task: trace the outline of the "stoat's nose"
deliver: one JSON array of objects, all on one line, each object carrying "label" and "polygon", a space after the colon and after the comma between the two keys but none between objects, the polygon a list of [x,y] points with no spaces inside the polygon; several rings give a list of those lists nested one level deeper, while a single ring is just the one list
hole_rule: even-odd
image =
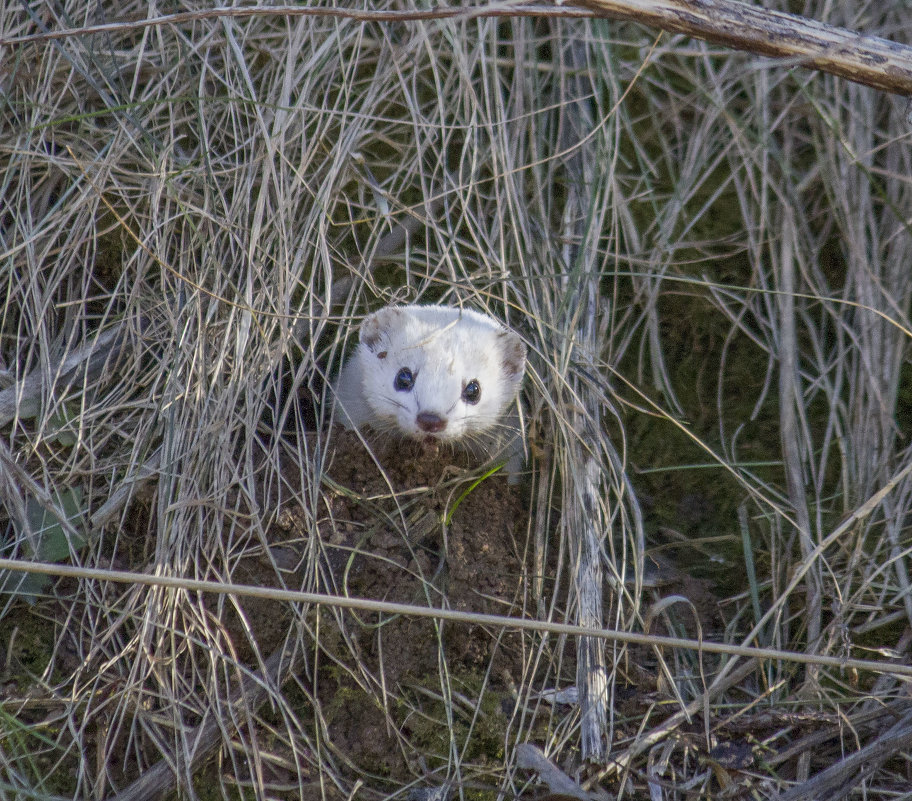
[{"label": "stoat's nose", "polygon": [[438,433],[444,430],[447,425],[447,420],[437,414],[430,412],[420,412],[416,418],[417,425],[423,431],[429,433]]}]

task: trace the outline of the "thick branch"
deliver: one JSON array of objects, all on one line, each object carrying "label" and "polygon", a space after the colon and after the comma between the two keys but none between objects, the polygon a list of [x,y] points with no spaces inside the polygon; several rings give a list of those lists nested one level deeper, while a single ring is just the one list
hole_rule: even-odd
[{"label": "thick branch", "polygon": [[604,16],[633,21],[761,55],[795,60],[803,66],[815,68],[868,86],[903,95],[912,95],[912,47],[819,22],[800,16],[762,8],[733,0],[578,0],[578,4],[593,10]]},{"label": "thick branch", "polygon": [[601,16],[633,21],[761,55],[795,60],[803,66],[814,68],[869,86],[901,95],[912,95],[912,47],[880,38],[829,25],[803,17],[730,0],[578,0],[565,6],[537,4],[450,7],[415,10],[376,10],[291,6],[251,6],[207,9],[66,29],[49,30],[18,36],[0,36],[0,48],[39,41],[187,23],[202,19],[271,16],[296,17],[300,16],[331,17],[363,22],[403,23],[433,19],[477,17],[566,17]]}]

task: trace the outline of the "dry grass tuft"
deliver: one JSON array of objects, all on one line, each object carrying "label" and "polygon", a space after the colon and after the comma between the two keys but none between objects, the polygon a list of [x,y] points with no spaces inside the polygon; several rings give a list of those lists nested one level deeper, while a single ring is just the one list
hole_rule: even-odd
[{"label": "dry grass tuft", "polygon": [[[179,578],[168,586],[6,573],[0,616],[4,696],[0,710],[0,793],[23,798],[141,798],[177,785],[186,797],[406,797],[419,787],[490,796],[533,794],[535,775],[517,766],[516,745],[532,741],[592,794],[673,799],[726,792],[790,798],[893,797],[909,786],[909,690],[888,664],[908,665],[912,619],[907,518],[912,502],[908,352],[912,282],[912,133],[902,98],[621,23],[472,17],[401,24],[309,17],[223,17],[17,42],[45,31],[146,17],[148,4],[57,1],[0,8],[0,260],[5,301],[0,318],[0,493],[3,557]],[[440,514],[465,488],[445,477],[424,509],[390,471],[352,491],[326,478],[342,461],[325,388],[362,313],[391,300],[466,302],[503,318],[526,336],[532,359],[525,392],[534,469],[507,535],[440,526]],[[574,641],[557,634],[414,623],[269,597],[251,601],[190,586],[188,580],[343,594],[375,586],[377,598],[777,649],[780,659],[724,659],[694,650]],[[806,15],[884,35],[912,29],[912,8],[807,2]],[[799,664],[787,652],[881,661],[878,672]],[[552,702],[577,681],[589,706]],[[478,521],[498,504],[476,494]]]}]

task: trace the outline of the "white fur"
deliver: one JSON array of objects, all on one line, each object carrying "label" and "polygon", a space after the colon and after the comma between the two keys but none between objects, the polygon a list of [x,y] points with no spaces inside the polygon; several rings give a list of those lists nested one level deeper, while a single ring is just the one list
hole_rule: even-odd
[{"label": "white fur", "polygon": [[[361,325],[359,345],[344,366],[336,382],[337,417],[348,429],[368,426],[378,432],[392,432],[407,437],[480,446],[483,451],[491,450],[491,433],[497,441],[502,430],[516,426],[516,419],[505,423],[504,418],[515,399],[525,370],[526,348],[520,337],[492,318],[472,310],[432,305],[388,306],[368,316]],[[395,379],[402,367],[410,370],[415,381],[410,391],[396,390]],[[477,405],[462,399],[465,387],[474,379],[482,389]],[[420,426],[418,415],[436,415],[443,428],[430,432]]]}]

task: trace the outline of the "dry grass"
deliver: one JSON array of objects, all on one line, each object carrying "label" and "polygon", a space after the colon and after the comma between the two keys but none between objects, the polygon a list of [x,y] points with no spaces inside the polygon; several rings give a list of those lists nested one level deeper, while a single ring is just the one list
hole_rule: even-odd
[{"label": "dry grass", "polygon": [[[533,358],[525,392],[537,459],[529,496],[528,574],[511,614],[694,636],[692,610],[674,593],[643,587],[643,546],[709,583],[711,639],[798,652],[908,663],[912,609],[907,564],[910,503],[908,315],[912,275],[912,134],[901,98],[627,25],[587,21],[474,18],[395,24],[275,16],[207,19],[16,44],[16,37],[146,14],[147,4],[57,1],[0,8],[0,252],[5,303],[0,321],[0,500],[6,519],[3,554],[192,579],[244,583],[243,559],[272,552],[267,540],[281,503],[297,501],[308,541],[291,590],[327,591],[319,539],[328,413],[324,385],[359,314],[393,299],[469,302],[508,321],[525,335]],[[869,746],[868,774],[854,768],[845,791],[892,799],[909,784],[908,693],[900,677],[770,660],[722,663],[681,648],[651,653],[526,634],[517,709],[495,733],[482,711],[459,729],[453,722],[502,679],[482,672],[474,699],[441,659],[434,698],[390,686],[361,664],[346,611],[319,616],[300,604],[277,653],[238,654],[226,627],[239,601],[185,589],[70,579],[32,586],[40,600],[5,594],[0,622],[7,698],[0,707],[0,795],[105,798],[161,759],[187,795],[232,796],[229,776],[250,778],[253,797],[403,796],[411,787],[403,777],[369,774],[333,738],[317,689],[322,637],[351,659],[337,669],[382,709],[432,716],[450,738],[435,754],[403,736],[414,785],[445,785],[457,792],[519,793],[531,777],[513,762],[516,744],[534,740],[573,772],[584,754],[600,762],[579,774],[619,797],[685,798],[725,789],[772,797],[792,785],[794,797],[843,797],[824,767]],[[912,8],[812,0],[806,15],[884,35],[912,29]],[[607,668],[579,679],[608,702],[582,725],[574,705],[542,713],[538,693],[567,683],[577,665]],[[215,721],[219,782],[192,790],[199,746],[192,727]],[[297,667],[287,686],[240,679],[275,663],[278,654]],[[634,714],[621,711],[624,684],[643,687],[651,670],[655,695]],[[726,763],[719,743],[756,749],[752,759]],[[290,572],[269,555],[270,585],[284,588]],[[77,359],[94,348],[110,355],[107,364]],[[499,742],[500,753],[477,754],[482,738]],[[877,734],[900,722],[879,752]]]}]

